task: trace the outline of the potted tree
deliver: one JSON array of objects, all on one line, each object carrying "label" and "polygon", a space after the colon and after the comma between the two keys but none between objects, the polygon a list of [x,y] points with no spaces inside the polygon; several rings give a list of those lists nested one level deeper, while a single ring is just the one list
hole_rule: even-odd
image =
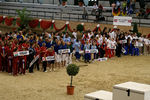
[{"label": "potted tree", "polygon": [[81,8],[83,5],[83,0],[78,0],[78,4]]},{"label": "potted tree", "polygon": [[74,93],[74,86],[72,85],[73,77],[74,76],[76,76],[77,75],[79,71],[79,67],[75,64],[69,64],[66,69],[67,71],[67,73],[70,77],[71,75],[71,81],[69,86],[67,86],[67,94],[69,95],[73,95]]},{"label": "potted tree", "polygon": [[68,0],[62,0],[62,6],[65,6],[67,1]]}]

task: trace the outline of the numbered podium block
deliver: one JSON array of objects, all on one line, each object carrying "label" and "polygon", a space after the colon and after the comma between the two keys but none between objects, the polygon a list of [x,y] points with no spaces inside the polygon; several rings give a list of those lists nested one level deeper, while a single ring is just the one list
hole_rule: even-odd
[{"label": "numbered podium block", "polygon": [[113,100],[150,100],[150,85],[142,84],[134,82],[127,82],[125,83],[119,84],[114,86],[113,89]]},{"label": "numbered podium block", "polygon": [[101,91],[94,92],[87,94],[84,96],[84,100],[112,100],[112,92],[109,92],[101,90]]}]

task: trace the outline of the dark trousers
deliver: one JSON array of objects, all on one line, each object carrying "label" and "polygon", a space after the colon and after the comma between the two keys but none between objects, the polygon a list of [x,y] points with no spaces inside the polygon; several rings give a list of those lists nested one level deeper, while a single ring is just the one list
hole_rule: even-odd
[{"label": "dark trousers", "polygon": [[116,56],[121,57],[121,51],[122,47],[121,44],[118,44],[117,48],[116,49]]},{"label": "dark trousers", "polygon": [[47,61],[43,61],[43,65],[42,63],[43,68],[43,72],[47,71],[46,70],[47,65]]},{"label": "dark trousers", "polygon": [[39,71],[39,58],[35,63],[35,65],[38,71]]},{"label": "dark trousers", "polygon": [[[29,73],[33,73],[34,63],[33,65],[29,67]],[[29,65],[31,63],[34,58],[31,58],[29,62]]]},{"label": "dark trousers", "polygon": [[12,59],[8,59],[8,66],[7,67],[8,73],[11,73],[12,71],[12,61],[13,63]]},{"label": "dark trousers", "polygon": [[101,47],[100,50],[100,58],[103,58],[105,53],[105,49],[104,51]]},{"label": "dark trousers", "polygon": [[5,70],[7,73],[7,61],[6,57],[4,57],[6,58],[2,57],[2,69],[3,73]]}]

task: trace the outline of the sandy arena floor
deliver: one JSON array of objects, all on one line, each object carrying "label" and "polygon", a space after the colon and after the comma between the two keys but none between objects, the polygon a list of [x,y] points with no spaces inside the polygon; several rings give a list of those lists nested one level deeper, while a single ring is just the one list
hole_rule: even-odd
[{"label": "sandy arena floor", "polygon": [[[133,81],[143,83],[150,84],[150,56],[143,56],[135,57],[129,56],[125,56],[121,58],[116,57],[103,62],[95,62],[86,66],[81,66],[79,74],[75,77],[74,78],[73,83],[76,87],[75,88],[75,94],[72,96],[68,96],[66,93],[66,87],[69,83],[70,82],[70,78],[66,73],[65,67],[55,72],[46,72],[48,73],[38,72],[36,70],[34,74],[28,74],[24,76],[20,76],[16,77],[11,76],[6,73],[0,73],[0,100],[83,100],[84,94],[95,91],[100,90],[107,90],[112,91],[112,86],[116,84],[128,81]],[[78,65],[85,65],[84,63],[78,63]]]}]

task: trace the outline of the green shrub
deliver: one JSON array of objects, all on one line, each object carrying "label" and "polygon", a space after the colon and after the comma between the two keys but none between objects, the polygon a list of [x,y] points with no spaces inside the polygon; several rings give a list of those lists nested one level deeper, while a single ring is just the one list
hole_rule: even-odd
[{"label": "green shrub", "polygon": [[76,28],[77,28],[77,31],[82,32],[84,30],[84,26],[80,24],[78,24]]},{"label": "green shrub", "polygon": [[67,70],[67,74],[72,77],[71,78],[70,86],[72,86],[73,76],[76,76],[77,75],[79,71],[79,67],[75,64],[69,64],[66,69]]}]

